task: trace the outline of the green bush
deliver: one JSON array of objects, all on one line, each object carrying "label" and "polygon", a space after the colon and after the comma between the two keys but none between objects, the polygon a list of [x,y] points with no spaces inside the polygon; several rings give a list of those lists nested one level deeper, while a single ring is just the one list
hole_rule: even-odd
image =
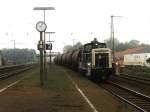
[{"label": "green bush", "polygon": [[145,76],[143,77],[147,76],[145,77],[150,77],[150,67],[140,66],[129,66],[121,68],[121,73],[126,74],[138,76]]}]

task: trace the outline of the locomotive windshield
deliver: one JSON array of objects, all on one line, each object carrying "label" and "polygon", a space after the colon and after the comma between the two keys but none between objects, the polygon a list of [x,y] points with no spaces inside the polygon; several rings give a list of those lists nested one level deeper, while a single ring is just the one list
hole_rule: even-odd
[{"label": "locomotive windshield", "polygon": [[82,48],[83,58],[82,57],[83,62],[91,62],[91,53],[92,49],[101,48],[106,48],[106,44],[105,43],[101,43],[96,40],[98,39],[93,39],[95,40],[91,41],[91,43],[89,43],[85,44]]}]

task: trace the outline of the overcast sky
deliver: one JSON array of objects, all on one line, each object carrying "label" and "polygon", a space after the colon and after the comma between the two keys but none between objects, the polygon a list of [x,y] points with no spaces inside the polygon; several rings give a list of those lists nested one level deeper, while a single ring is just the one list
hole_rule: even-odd
[{"label": "overcast sky", "polygon": [[[150,0],[3,0],[0,4],[0,12],[1,16],[0,21],[0,48],[13,48],[13,43],[12,39],[16,41],[16,48],[32,48],[37,49],[36,44],[40,38],[38,33],[35,28],[36,22],[43,20],[43,11],[34,11],[33,8],[36,7],[54,7],[57,9],[54,11],[46,11],[46,23],[48,27],[46,31],[49,32],[53,31],[57,33],[51,35],[51,39],[55,41],[54,46],[54,51],[62,51],[63,45],[73,44],[73,39],[75,39],[75,42],[79,41],[83,43],[88,42],[92,40],[96,37],[100,42],[110,37],[110,15],[119,16],[123,16],[120,18],[114,18],[115,37],[122,42],[129,41],[132,39],[138,40],[144,43],[150,44]],[[48,41],[48,35],[46,35]]]}]

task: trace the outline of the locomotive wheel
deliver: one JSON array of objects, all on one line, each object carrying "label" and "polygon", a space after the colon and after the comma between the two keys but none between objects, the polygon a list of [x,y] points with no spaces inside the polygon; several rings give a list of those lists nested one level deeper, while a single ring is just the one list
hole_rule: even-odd
[{"label": "locomotive wheel", "polygon": [[108,78],[109,77],[105,74],[104,73],[101,77],[101,80],[105,82]]}]

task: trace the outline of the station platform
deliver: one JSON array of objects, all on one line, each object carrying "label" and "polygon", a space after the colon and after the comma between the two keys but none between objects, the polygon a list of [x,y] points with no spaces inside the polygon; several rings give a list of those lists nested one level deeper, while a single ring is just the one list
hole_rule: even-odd
[{"label": "station platform", "polygon": [[77,73],[65,68],[53,65],[47,67],[48,69],[48,76],[43,86],[40,85],[40,82],[39,67],[33,69],[24,73],[24,77],[23,77],[18,80],[17,80],[8,86],[4,87],[0,86],[0,112],[134,112],[134,109],[119,101],[105,90],[101,88],[98,86]]}]

